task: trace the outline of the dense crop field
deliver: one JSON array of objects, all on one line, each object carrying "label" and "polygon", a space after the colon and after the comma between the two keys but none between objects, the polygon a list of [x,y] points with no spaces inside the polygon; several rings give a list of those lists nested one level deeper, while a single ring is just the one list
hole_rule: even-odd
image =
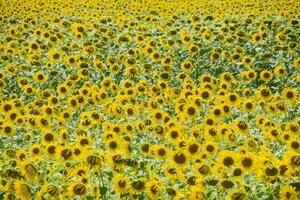
[{"label": "dense crop field", "polygon": [[108,200],[112,199],[211,200],[275,200],[300,200],[300,47],[300,1],[292,0],[233,0],[176,0],[101,1],[93,0],[1,0],[0,5],[0,199],[16,200],[85,199],[90,200],[95,199]]}]

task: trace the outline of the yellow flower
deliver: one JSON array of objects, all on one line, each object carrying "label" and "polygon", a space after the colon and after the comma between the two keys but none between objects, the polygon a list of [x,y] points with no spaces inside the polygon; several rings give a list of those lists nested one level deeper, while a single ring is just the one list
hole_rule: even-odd
[{"label": "yellow flower", "polygon": [[286,73],[286,71],[285,67],[281,65],[277,65],[274,70],[274,74],[279,77],[283,77]]},{"label": "yellow flower", "polygon": [[285,88],[282,92],[282,96],[288,103],[293,104],[297,102],[297,99],[299,99],[299,95],[295,89],[293,88]]},{"label": "yellow flower", "polygon": [[172,154],[169,158],[169,160],[170,164],[179,168],[185,168],[189,162],[189,154],[187,152],[183,151],[179,150],[181,151],[176,151],[172,152]]},{"label": "yellow flower", "polygon": [[22,173],[26,178],[27,179],[31,182],[33,183],[37,183],[39,174],[38,173],[37,169],[36,168],[32,163],[28,162],[22,162],[20,165],[21,171]]},{"label": "yellow flower", "polygon": [[14,182],[13,185],[14,188],[16,193],[16,197],[20,199],[21,200],[31,200],[32,198],[30,188],[24,181],[18,180]]},{"label": "yellow flower", "polygon": [[0,130],[0,134],[5,137],[12,137],[15,133],[15,127],[14,129],[13,124],[7,121],[5,122],[4,122],[0,125],[1,129]]},{"label": "yellow flower", "polygon": [[67,66],[76,67],[78,64],[78,58],[75,56],[69,55],[71,56],[67,56],[64,58],[64,62]]},{"label": "yellow flower", "polygon": [[271,80],[272,78],[272,73],[271,72],[267,70],[264,70],[260,72],[260,78],[261,80],[266,82]]},{"label": "yellow flower", "polygon": [[254,100],[252,99],[244,99],[246,100],[241,100],[241,108],[244,112],[248,112],[249,113],[254,111],[256,107],[256,104]]},{"label": "yellow flower", "polygon": [[60,191],[58,187],[53,184],[47,183],[49,184],[47,184],[42,187],[42,192],[43,190],[45,194],[46,193],[53,197],[57,197],[55,198],[59,197],[60,193]]},{"label": "yellow flower", "polygon": [[280,191],[279,194],[281,200],[296,200],[297,198],[297,193],[293,187],[288,185],[284,186],[283,186]]},{"label": "yellow flower", "polygon": [[250,128],[248,124],[245,120],[237,119],[234,122],[234,128],[236,132],[245,135],[243,134],[248,134],[250,130]]},{"label": "yellow flower", "polygon": [[253,59],[252,58],[248,56],[244,56],[242,60],[242,61],[245,67],[246,66],[248,67],[252,65],[253,61]]},{"label": "yellow flower", "polygon": [[261,43],[263,39],[261,33],[253,33],[252,36],[252,41],[255,43]]},{"label": "yellow flower", "polygon": [[294,67],[297,69],[299,69],[300,67],[300,58],[298,58],[294,60],[293,63]]},{"label": "yellow flower", "polygon": [[130,188],[130,183],[129,178],[128,178],[125,176],[120,174],[116,174],[114,175],[113,184],[114,188],[117,195],[120,196],[124,193],[127,193],[129,188]]},{"label": "yellow flower", "polygon": [[68,192],[71,197],[81,196],[85,196],[87,194],[88,190],[88,189],[83,183],[76,181],[72,182],[71,182],[68,187]]},{"label": "yellow flower", "polygon": [[47,80],[47,76],[41,71],[37,71],[34,75],[34,79],[36,82],[41,83],[45,82]]},{"label": "yellow flower", "polygon": [[51,62],[55,63],[60,61],[61,59],[62,61],[63,55],[62,57],[62,52],[57,50],[51,49],[48,54],[49,54],[49,55]]}]

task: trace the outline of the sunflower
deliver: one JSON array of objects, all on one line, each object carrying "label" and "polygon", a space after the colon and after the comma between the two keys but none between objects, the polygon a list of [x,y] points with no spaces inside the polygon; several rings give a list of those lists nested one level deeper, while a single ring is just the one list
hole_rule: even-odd
[{"label": "sunflower", "polygon": [[286,69],[285,68],[283,65],[277,65],[274,70],[274,74],[279,77],[283,77],[286,73]]},{"label": "sunflower", "polygon": [[196,157],[200,151],[200,147],[201,148],[199,143],[196,141],[191,140],[191,141],[188,142],[187,147],[187,152],[191,155],[189,156],[193,156]]},{"label": "sunflower", "polygon": [[136,34],[135,39],[138,44],[142,44],[144,42],[145,38],[143,34]]},{"label": "sunflower", "polygon": [[177,127],[173,127],[169,129],[168,130],[166,134],[169,139],[174,142],[175,142],[181,137],[183,132],[182,128],[175,126]]},{"label": "sunflower", "polygon": [[300,69],[300,57],[298,58],[293,61],[293,65],[294,65],[296,69]]},{"label": "sunflower", "polygon": [[52,116],[54,115],[54,110],[52,106],[44,105],[43,105],[42,109],[43,113],[42,111],[44,117],[48,118],[48,119]]},{"label": "sunflower", "polygon": [[157,51],[155,51],[150,54],[150,58],[155,62],[159,61],[161,58],[161,54]]},{"label": "sunflower", "polygon": [[300,153],[300,143],[295,139],[291,139],[289,142],[288,147],[289,145],[289,149],[293,150]]},{"label": "sunflower", "polygon": [[52,144],[48,144],[45,148],[44,152],[46,152],[46,155],[50,158],[55,159],[57,155],[58,149],[58,145],[55,143],[50,143]]},{"label": "sunflower", "polygon": [[272,163],[268,163],[264,165],[262,165],[262,169],[260,169],[257,175],[259,179],[264,181],[267,182],[271,182],[277,178],[279,174],[279,170],[277,166]]},{"label": "sunflower", "polygon": [[281,136],[282,132],[278,127],[270,127],[272,128],[267,128],[263,130],[263,134],[264,133],[266,137],[270,138],[272,140],[279,140]]},{"label": "sunflower", "polygon": [[169,157],[169,161],[171,164],[171,165],[181,168],[187,167],[185,166],[188,164],[189,160],[189,156],[187,152],[180,150],[182,151],[175,151],[171,153],[173,154]]},{"label": "sunflower", "polygon": [[285,152],[284,157],[283,159],[286,164],[290,167],[294,169],[299,169],[300,167],[300,155],[299,153],[292,150],[287,150],[289,151]]},{"label": "sunflower", "polygon": [[64,162],[64,161],[68,161],[73,159],[74,157],[73,153],[73,149],[71,147],[67,146],[58,146],[56,153],[57,153],[56,158],[57,158]]},{"label": "sunflower", "polygon": [[230,93],[228,94],[227,95],[227,101],[232,105],[238,105],[240,101],[239,99],[239,95],[235,93]]},{"label": "sunflower", "polygon": [[40,47],[39,47],[38,43],[37,43],[34,41],[30,42],[28,45],[28,49],[29,47],[30,52],[35,52],[39,51]]},{"label": "sunflower", "polygon": [[1,111],[5,113],[6,113],[10,112],[13,108],[13,105],[11,101],[4,101],[2,102],[1,103]]},{"label": "sunflower", "polygon": [[137,114],[137,109],[136,109],[133,107],[129,105],[128,105],[124,107],[124,111],[127,116],[130,117],[135,117]]},{"label": "sunflower", "polygon": [[234,129],[236,132],[244,135],[249,133],[250,132],[250,128],[248,124],[245,120],[240,119],[236,119],[235,121],[234,119]]},{"label": "sunflower", "polygon": [[256,80],[257,74],[254,70],[246,70],[248,71],[243,71],[242,73],[247,80],[252,81]]},{"label": "sunflower", "polygon": [[287,186],[283,186],[280,191],[279,194],[280,199],[283,200],[296,200],[297,198],[297,193],[295,189],[296,188],[291,187],[293,186],[285,185]]},{"label": "sunflower", "polygon": [[192,73],[194,71],[194,67],[192,62],[188,60],[184,60],[186,61],[183,61],[180,65],[181,70],[186,73]]},{"label": "sunflower", "polygon": [[255,92],[258,98],[259,99],[267,101],[271,99],[273,95],[271,89],[270,91],[269,87],[265,86],[260,86]]},{"label": "sunflower", "polygon": [[93,62],[93,65],[95,69],[99,72],[101,72],[105,69],[105,65],[104,64],[101,60],[97,59],[96,58]]},{"label": "sunflower", "polygon": [[125,176],[120,174],[116,174],[114,177],[113,182],[113,186],[115,191],[118,196],[120,196],[125,193],[128,193],[130,186],[130,182],[129,178]]},{"label": "sunflower", "polygon": [[164,119],[165,113],[164,111],[157,109],[153,110],[151,112],[151,118],[155,120],[153,121],[159,122],[157,121],[162,121]]},{"label": "sunflower", "polygon": [[252,99],[244,99],[246,100],[242,100],[241,103],[241,109],[245,112],[250,113],[254,111],[256,107],[256,104],[254,100]]},{"label": "sunflower", "polygon": [[254,155],[250,153],[245,153],[247,154],[241,154],[238,159],[239,159],[239,165],[243,171],[248,172],[250,172],[254,170],[257,166],[256,162],[255,162],[257,159]]},{"label": "sunflower", "polygon": [[265,104],[266,110],[269,115],[275,116],[279,114],[278,110],[275,104],[276,103],[269,102]]},{"label": "sunflower", "polygon": [[2,91],[6,86],[6,82],[5,81],[0,79],[0,91]]},{"label": "sunflower", "polygon": [[53,132],[48,130],[49,129],[45,129],[41,131],[41,136],[42,142],[43,144],[47,144],[54,143],[56,141],[56,137],[57,139],[56,133]]},{"label": "sunflower", "polygon": [[212,171],[212,170],[208,164],[204,163],[196,163],[193,167],[193,172],[194,170],[195,174],[199,175],[200,177],[209,175]]},{"label": "sunflower", "polygon": [[48,104],[52,105],[53,106],[58,105],[60,103],[58,97],[57,97],[54,95],[50,95],[48,98]]},{"label": "sunflower", "polygon": [[82,68],[77,71],[77,75],[80,80],[88,80],[90,73],[88,69],[86,69],[87,67],[87,63],[83,62],[82,63],[81,61],[80,66]]},{"label": "sunflower", "polygon": [[198,114],[198,108],[197,106],[192,104],[187,104],[189,105],[184,105],[184,113],[183,113],[185,118],[189,119],[193,119],[197,118]]},{"label": "sunflower", "polygon": [[49,184],[47,184],[42,187],[42,192],[43,190],[45,194],[46,193],[50,195],[52,197],[59,197],[60,193],[60,191],[58,187],[56,185],[48,183]]},{"label": "sunflower", "polygon": [[28,180],[32,183],[37,183],[39,174],[36,168],[32,163],[28,162],[23,162],[20,164],[20,168],[22,173],[26,178]]},{"label": "sunflower", "polygon": [[67,109],[65,110],[63,110],[60,114],[61,119],[65,121],[66,123],[66,121],[70,121],[71,120],[73,115],[71,110]]},{"label": "sunflower", "polygon": [[201,38],[202,38],[204,42],[210,42],[212,39],[212,33],[211,35],[210,31],[205,31],[201,34]]},{"label": "sunflower", "polygon": [[242,60],[244,66],[248,67],[252,65],[254,61],[253,60],[252,58],[248,56],[244,56]]},{"label": "sunflower", "polygon": [[36,116],[36,121],[38,125],[41,129],[49,129],[47,128],[51,127],[51,123],[47,118],[47,117],[42,116],[38,116],[37,118]]},{"label": "sunflower", "polygon": [[277,109],[279,114],[283,114],[286,113],[287,107],[286,108],[286,103],[285,103],[281,101],[282,102],[279,102],[275,103]]},{"label": "sunflower", "polygon": [[232,85],[231,82],[227,83],[229,82],[221,81],[219,85],[221,85],[219,87],[223,89],[223,91],[219,90],[219,94],[221,94],[221,91],[224,96],[225,94],[227,89],[230,88],[231,88]]},{"label": "sunflower", "polygon": [[295,104],[297,100],[298,98],[299,100],[299,96],[297,92],[294,88],[284,88],[283,92],[282,90],[282,95],[285,100],[286,101],[291,104]]},{"label": "sunflower", "polygon": [[7,119],[13,122],[17,121],[16,120],[19,116],[17,115],[19,115],[17,111],[18,110],[12,110],[8,113],[7,114]]},{"label": "sunflower", "polygon": [[197,55],[199,53],[199,49],[198,45],[194,44],[191,44],[189,47],[189,54],[193,56]]},{"label": "sunflower", "polygon": [[34,94],[35,90],[32,85],[29,85],[29,84],[24,87],[24,92],[26,96],[29,96]]},{"label": "sunflower", "polygon": [[204,130],[204,135],[207,140],[218,140],[220,134],[218,129],[215,127],[205,127]]},{"label": "sunflower", "polygon": [[131,194],[137,195],[140,194],[145,191],[146,187],[145,189],[146,180],[145,182],[144,178],[137,178],[139,179],[132,180],[130,184],[130,190]]},{"label": "sunflower", "polygon": [[83,147],[86,146],[90,146],[94,143],[93,142],[92,138],[86,136],[80,135],[76,137],[76,143],[81,146]]},{"label": "sunflower", "polygon": [[82,147],[83,146],[78,145],[74,145],[73,147],[72,145],[72,154],[74,155],[74,159],[81,160],[86,159],[86,156],[89,155],[90,151],[91,153],[90,149]]},{"label": "sunflower", "polygon": [[204,88],[206,89],[201,89],[199,92],[200,97],[205,101],[211,100],[210,99],[212,95],[212,92],[208,89]]},{"label": "sunflower", "polygon": [[61,84],[57,86],[57,93],[61,96],[66,96],[68,92],[68,86],[65,84]]},{"label": "sunflower", "polygon": [[218,123],[218,118],[213,117],[215,116],[210,115],[206,115],[205,118],[204,118],[202,123],[204,124],[202,125],[207,127],[205,128],[211,127],[215,127]]},{"label": "sunflower", "polygon": [[0,126],[1,130],[0,128],[0,134],[5,137],[12,137],[15,133],[15,128],[14,128],[12,123],[8,122],[3,122]]},{"label": "sunflower", "polygon": [[[93,169],[101,167],[103,161],[103,157],[100,155],[90,155],[86,156],[86,158],[85,165],[89,167],[91,169]],[[112,160],[113,163],[116,160]],[[113,155],[112,153],[111,155]]]},{"label": "sunflower", "polygon": [[276,33],[276,38],[279,43],[284,44],[287,42],[287,36],[283,33],[278,33],[277,35]]},{"label": "sunflower", "polygon": [[43,30],[39,28],[38,28],[34,30],[34,35],[39,38],[40,37],[43,35]]},{"label": "sunflower", "polygon": [[262,34],[260,33],[256,33],[258,32],[252,34],[252,40],[253,42],[258,44],[262,43],[263,39]]},{"label": "sunflower", "polygon": [[42,33],[42,38],[45,40],[49,40],[49,39],[51,35],[49,31],[50,30],[44,30]]},{"label": "sunflower", "polygon": [[272,73],[271,72],[267,70],[264,70],[260,72],[260,79],[265,82],[267,82],[271,80],[272,78]]},{"label": "sunflower", "polygon": [[221,151],[219,155],[218,154],[218,159],[220,163],[221,166],[228,167],[233,167],[235,166],[237,161],[236,162],[236,157],[234,153],[235,152],[228,151],[224,150],[226,151]]},{"label": "sunflower", "polygon": [[189,199],[198,200],[204,200],[205,198],[205,192],[203,188],[198,186],[199,185],[196,185],[189,188]]},{"label": "sunflower", "polygon": [[220,180],[220,185],[221,185],[223,190],[227,190],[232,189],[235,185],[233,181],[227,178],[222,178],[224,179]]},{"label": "sunflower", "polygon": [[16,159],[19,161],[26,161],[28,153],[27,155],[27,151],[25,151],[25,150],[20,148],[20,150],[19,148],[16,152]]},{"label": "sunflower", "polygon": [[23,181],[19,180],[18,180],[13,183],[13,186],[15,190],[16,197],[21,200],[31,200],[32,198],[30,187]]},{"label": "sunflower", "polygon": [[72,67],[76,67],[78,64],[78,58],[77,57],[73,55],[68,55],[70,56],[66,56],[64,59],[65,66],[66,65]]},{"label": "sunflower", "polygon": [[89,169],[86,165],[80,164],[79,164],[75,166],[72,170],[70,174],[71,174],[76,177],[84,177],[88,174],[89,170]]},{"label": "sunflower", "polygon": [[31,146],[30,144],[29,153],[30,153],[32,157],[38,158],[43,155],[43,150],[40,144],[32,144]]},{"label": "sunflower", "polygon": [[151,150],[156,158],[160,159],[161,160],[162,160],[168,157],[169,153],[169,149],[164,145],[155,145],[157,146],[153,146],[150,148],[154,150]]},{"label": "sunflower", "polygon": [[221,106],[214,106],[211,110],[211,115],[216,118],[217,118],[223,115],[223,107]]},{"label": "sunflower", "polygon": [[161,194],[163,190],[163,183],[155,178],[151,178],[151,181],[147,182],[145,186],[146,190],[146,194],[148,194],[148,196],[154,199],[159,197]]},{"label": "sunflower", "polygon": [[49,54],[49,55],[51,62],[55,63],[61,61],[63,57],[62,54],[62,52],[57,50],[51,49],[48,54]]},{"label": "sunflower", "polygon": [[207,141],[203,144],[203,148],[205,152],[206,151],[209,155],[215,155],[217,152],[219,147],[217,143],[213,142],[209,142]]},{"label": "sunflower", "polygon": [[122,147],[123,145],[122,141],[116,138],[115,139],[111,138],[113,139],[110,139],[105,142],[105,146],[108,151],[109,151],[115,152],[120,150],[124,147]]},{"label": "sunflower", "polygon": [[220,57],[220,53],[216,52],[213,52],[210,57],[211,62],[212,61],[215,61],[219,59]]},{"label": "sunflower", "polygon": [[79,196],[83,197],[87,194],[88,190],[88,189],[83,183],[74,181],[75,182],[71,182],[68,186],[68,195],[69,193],[70,197],[74,197]]}]

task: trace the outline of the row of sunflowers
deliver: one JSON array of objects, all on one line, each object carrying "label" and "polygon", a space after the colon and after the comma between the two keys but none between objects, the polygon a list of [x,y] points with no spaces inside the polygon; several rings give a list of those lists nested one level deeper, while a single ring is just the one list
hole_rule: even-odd
[{"label": "row of sunflowers", "polygon": [[206,0],[96,1],[56,0],[52,1],[30,0],[2,0],[0,4],[0,190],[0,199],[14,200],[87,199],[150,199],[194,200],[211,199],[219,200],[266,199],[295,200],[300,198],[300,108],[299,104],[300,60],[300,28],[299,1],[243,0]]}]

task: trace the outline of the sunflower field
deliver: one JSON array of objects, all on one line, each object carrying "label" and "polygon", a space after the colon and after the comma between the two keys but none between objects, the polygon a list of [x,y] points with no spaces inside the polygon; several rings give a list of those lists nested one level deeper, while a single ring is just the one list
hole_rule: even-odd
[{"label": "sunflower field", "polygon": [[300,200],[300,0],[137,0],[0,0],[0,200],[70,200],[116,200],[120,199],[159,200]]}]

